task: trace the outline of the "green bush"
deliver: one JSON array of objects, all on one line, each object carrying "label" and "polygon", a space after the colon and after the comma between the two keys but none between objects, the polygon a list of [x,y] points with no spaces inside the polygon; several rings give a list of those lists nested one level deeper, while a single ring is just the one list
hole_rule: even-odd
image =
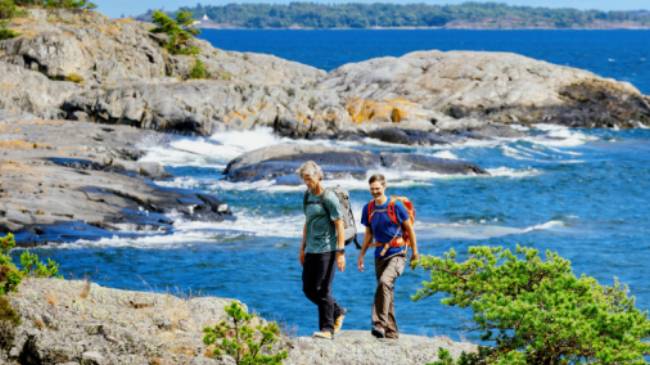
[{"label": "green bush", "polygon": [[0,238],[0,297],[1,297],[12,291],[14,291],[22,279],[23,275],[21,271],[16,267],[8,253],[15,247],[15,240],[13,234],[8,234],[7,236]]},{"label": "green bush", "polygon": [[275,322],[254,325],[253,322],[259,322],[255,315],[249,313],[238,302],[233,302],[224,309],[229,317],[213,327],[207,327],[203,330],[205,335],[203,340],[206,345],[214,345],[213,357],[221,358],[225,355],[231,356],[237,365],[273,365],[280,364],[288,355],[286,351],[276,352],[272,346],[277,342],[280,335],[280,329]]},{"label": "green bush", "polygon": [[14,336],[14,329],[20,322],[20,316],[10,304],[6,296],[10,291],[15,291],[24,277],[60,277],[58,274],[58,264],[48,258],[47,263],[42,263],[37,255],[25,250],[21,255],[19,260],[23,269],[19,269],[12,261],[10,254],[11,249],[15,248],[15,241],[14,237],[11,233],[4,237],[0,237],[0,348],[5,350],[11,347]]},{"label": "green bush", "polygon": [[17,37],[20,34],[8,28],[7,29],[5,24],[0,23],[0,41],[9,39]]},{"label": "green bush", "polygon": [[190,40],[200,32],[192,26],[193,21],[191,12],[183,11],[177,13],[175,20],[171,18],[165,13],[161,11],[154,11],[152,15],[152,20],[156,27],[150,31],[156,33],[162,33],[166,34],[168,38],[165,44],[165,48],[172,54],[195,55],[200,52],[198,47],[190,45]]},{"label": "green bush", "polygon": [[[467,261],[456,262],[456,252],[452,249],[441,257],[423,257],[417,264],[431,272],[431,277],[412,299],[419,300],[438,293],[447,293],[442,303],[463,308],[470,307],[473,311],[473,319],[483,333],[482,340],[494,341],[495,345],[481,348],[478,354],[465,355],[457,364],[551,364],[646,364],[643,356],[650,355],[650,344],[644,341],[650,337],[650,321],[646,313],[635,308],[634,298],[627,296],[628,289],[617,281],[610,287],[599,284],[594,278],[583,275],[577,278],[571,268],[571,263],[554,252],[546,251],[546,261],[539,257],[538,250],[518,246],[515,253],[501,247],[470,247]],[[443,351],[436,365],[451,365],[453,360]]]},{"label": "green bush", "polygon": [[59,265],[54,261],[48,258],[46,263],[41,262],[38,255],[32,253],[28,251],[24,251],[20,257],[20,262],[22,267],[21,272],[22,276],[36,277],[40,278],[59,277],[58,271]]},{"label": "green bush", "polygon": [[211,77],[211,76],[205,65],[202,61],[197,58],[194,64],[189,73],[188,78],[191,79],[207,79]]},{"label": "green bush", "polygon": [[41,7],[50,8],[78,9],[81,10],[91,10],[97,8],[96,4],[86,0],[14,0],[16,5],[23,6]]},{"label": "green bush", "polygon": [[9,19],[14,17],[17,13],[17,9],[16,5],[13,0],[0,0],[0,19]]}]

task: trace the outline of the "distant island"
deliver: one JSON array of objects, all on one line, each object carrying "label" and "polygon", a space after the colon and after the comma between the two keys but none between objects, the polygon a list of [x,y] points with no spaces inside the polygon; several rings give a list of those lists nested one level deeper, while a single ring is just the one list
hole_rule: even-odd
[{"label": "distant island", "polygon": [[[197,21],[196,26],[206,28],[296,29],[327,29],[350,28],[362,29],[383,28],[435,28],[458,29],[645,29],[650,28],[650,10],[620,11],[580,10],[568,8],[554,8],[519,6],[513,6],[497,3],[484,3],[472,2],[456,5],[407,4],[372,3],[322,4],[303,2],[296,2],[287,4],[231,4],[220,6],[208,6],[199,4],[193,7],[184,7],[178,10],[190,10]],[[137,19],[150,20],[151,10]]]}]

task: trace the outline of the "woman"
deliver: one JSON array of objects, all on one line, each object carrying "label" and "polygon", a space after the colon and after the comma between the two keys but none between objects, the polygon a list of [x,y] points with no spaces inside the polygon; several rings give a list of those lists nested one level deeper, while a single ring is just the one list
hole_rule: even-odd
[{"label": "woman", "polygon": [[301,166],[298,173],[307,187],[304,198],[304,211],[306,218],[299,255],[299,259],[303,269],[302,277],[304,293],[308,299],[318,306],[319,330],[313,334],[314,337],[332,339],[334,334],[339,331],[342,325],[345,313],[345,309],[339,306],[332,296],[331,291],[335,261],[339,271],[344,271],[345,267],[344,242],[344,225],[339,200],[334,192],[324,189],[322,184],[323,174],[322,169],[313,161],[308,161]]}]

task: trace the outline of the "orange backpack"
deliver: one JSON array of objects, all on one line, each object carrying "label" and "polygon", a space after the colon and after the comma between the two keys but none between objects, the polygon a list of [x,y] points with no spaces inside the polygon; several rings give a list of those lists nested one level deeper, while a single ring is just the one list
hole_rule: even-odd
[{"label": "orange backpack", "polygon": [[[413,226],[415,222],[415,209],[413,204],[406,196],[391,196],[389,202],[387,209],[387,213],[391,222],[399,226],[402,230],[402,240],[392,240],[391,242],[383,244],[384,247],[381,253],[382,257],[390,247],[396,247],[407,246],[407,248],[411,246],[411,242],[408,231],[405,231],[399,223],[395,209],[395,205],[398,200],[406,209],[409,216],[408,220],[411,224]],[[373,198],[368,205],[368,221],[371,222],[375,209],[375,202]]]}]

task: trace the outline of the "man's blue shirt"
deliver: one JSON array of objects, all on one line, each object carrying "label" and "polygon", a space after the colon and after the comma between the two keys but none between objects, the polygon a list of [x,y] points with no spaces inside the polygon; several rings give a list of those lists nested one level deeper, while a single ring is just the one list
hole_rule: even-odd
[{"label": "man's blue shirt", "polygon": [[[371,228],[375,242],[384,243],[389,243],[395,237],[402,237],[403,234],[401,226],[404,221],[409,219],[409,215],[407,210],[400,201],[395,201],[395,212],[399,225],[394,224],[390,219],[387,210],[390,200],[388,198],[385,204],[375,206],[373,217],[371,222],[368,221],[368,203],[363,207],[361,222],[364,226]],[[384,247],[377,247],[375,250],[375,258],[386,258],[402,252],[406,249],[406,245],[401,247],[391,247],[383,257],[380,254]]]}]

